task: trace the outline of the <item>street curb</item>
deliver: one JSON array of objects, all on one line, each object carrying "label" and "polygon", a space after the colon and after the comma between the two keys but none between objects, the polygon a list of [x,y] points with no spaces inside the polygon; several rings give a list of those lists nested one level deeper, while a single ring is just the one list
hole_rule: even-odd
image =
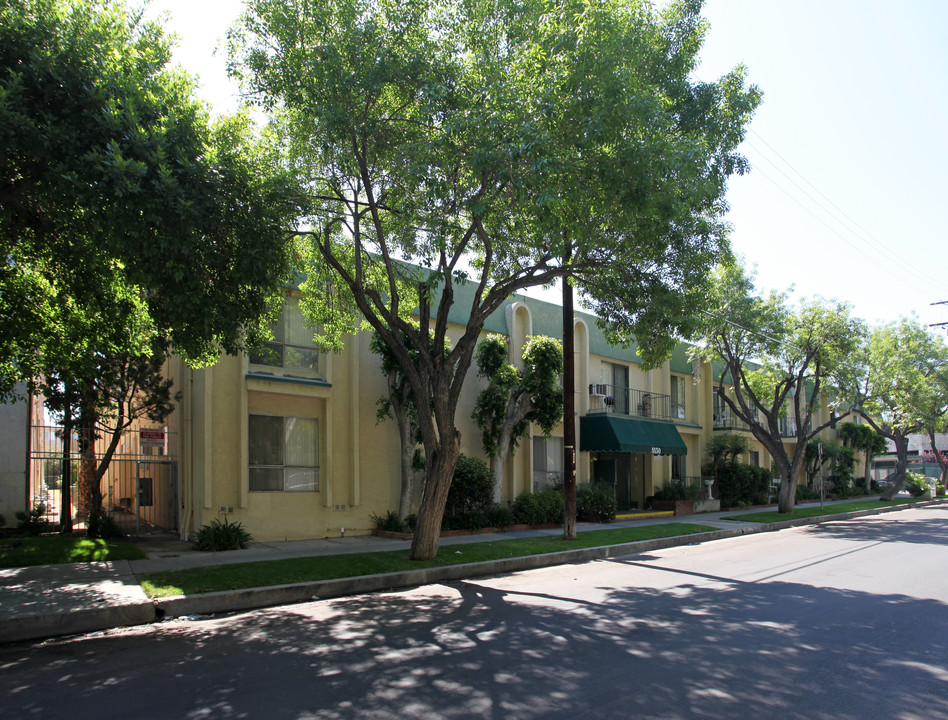
[{"label": "street curb", "polygon": [[138,603],[87,609],[77,609],[57,614],[40,614],[20,615],[14,618],[0,620],[0,644],[95,632],[119,627],[149,624],[155,620],[155,607],[153,601],[146,599]]},{"label": "street curb", "polygon": [[767,532],[943,504],[944,498],[917,503],[769,523],[748,525],[699,533],[628,543],[498,560],[373,575],[147,600],[139,587],[142,598],[100,607],[70,609],[62,612],[33,613],[0,619],[0,644],[80,634],[152,623],[163,618],[236,612],[288,604],[419,586],[590,561]]},{"label": "street curb", "polygon": [[453,581],[590,561],[669,548],[829,522],[856,518],[939,504],[937,500],[770,523],[628,543],[545,554],[376,575],[354,577],[155,599],[155,616],[161,617],[234,612],[288,604],[419,586],[427,584]]}]

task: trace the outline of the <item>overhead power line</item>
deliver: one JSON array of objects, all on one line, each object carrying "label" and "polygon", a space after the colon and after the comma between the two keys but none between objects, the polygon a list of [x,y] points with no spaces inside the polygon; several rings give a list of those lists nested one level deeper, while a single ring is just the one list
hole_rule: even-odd
[{"label": "overhead power line", "polygon": [[[820,217],[815,213],[778,182],[765,172],[758,168],[754,169],[788,196],[793,202],[800,206],[800,208],[810,215],[851,248],[872,263],[872,259],[867,255],[862,248],[845,237],[836,229],[826,223],[824,219]],[[891,276],[913,289],[917,289],[917,283],[899,273],[895,273]],[[907,267],[909,272],[914,274],[916,270]]]},{"label": "overhead power line", "polygon": [[929,274],[915,266],[908,264],[903,256],[878,239],[849,215],[798,170],[755,130],[751,127],[750,131],[787,167],[832,208],[832,213],[821,201],[814,197],[785,173],[759,148],[748,142],[756,151],[776,168],[807,196],[813,202],[859,240],[865,243],[888,260],[896,263],[915,275],[923,275],[930,279],[933,283],[940,284],[944,282],[942,278]]}]

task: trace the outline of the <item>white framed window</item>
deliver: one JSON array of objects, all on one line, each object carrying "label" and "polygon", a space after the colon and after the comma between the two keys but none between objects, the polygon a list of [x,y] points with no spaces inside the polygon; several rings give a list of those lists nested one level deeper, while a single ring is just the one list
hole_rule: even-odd
[{"label": "white framed window", "polygon": [[561,482],[563,478],[564,458],[564,445],[562,437],[554,437],[548,438],[536,435],[533,439],[533,482],[534,490],[538,490]]},{"label": "white framed window", "polygon": [[290,417],[250,414],[248,425],[249,473],[249,491],[254,492],[319,492],[318,442],[318,424],[315,418]]},{"label": "white framed window", "polygon": [[300,308],[298,298],[293,297],[286,300],[281,315],[272,325],[273,339],[262,348],[254,350],[250,356],[250,363],[313,375],[320,375],[320,357],[313,340],[314,328],[308,326]]}]

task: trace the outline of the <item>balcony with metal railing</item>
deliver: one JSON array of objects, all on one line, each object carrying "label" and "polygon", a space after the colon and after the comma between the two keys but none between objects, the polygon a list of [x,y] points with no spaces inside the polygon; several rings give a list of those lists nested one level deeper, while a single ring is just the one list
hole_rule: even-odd
[{"label": "balcony with metal railing", "polygon": [[[750,431],[749,425],[726,409],[716,408],[713,419],[713,430],[738,431]],[[796,438],[797,434],[797,426],[796,422],[786,417],[780,417],[778,425],[781,438]]]},{"label": "balcony with metal railing", "polygon": [[713,417],[713,430],[736,431],[750,431],[749,425],[728,410],[716,410]]},{"label": "balcony with metal railing", "polygon": [[668,420],[677,419],[677,413],[674,417],[671,411],[672,407],[671,400],[669,395],[600,383],[595,383],[588,386],[590,403],[588,414],[592,415],[601,414],[612,414]]},{"label": "balcony with metal railing", "polygon": [[[781,417],[779,420],[779,426],[780,436],[784,438],[796,438],[797,436],[798,424],[793,420],[786,417]],[[809,430],[809,424],[807,424],[806,429]]]}]

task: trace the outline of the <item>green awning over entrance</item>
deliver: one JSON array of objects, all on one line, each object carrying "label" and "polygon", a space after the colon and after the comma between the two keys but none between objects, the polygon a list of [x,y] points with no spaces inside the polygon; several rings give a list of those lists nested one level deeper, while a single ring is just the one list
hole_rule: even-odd
[{"label": "green awning over entrance", "polygon": [[671,423],[611,415],[591,415],[580,418],[580,451],[622,452],[650,454],[659,453],[665,455],[687,454],[687,448],[675,425]]}]

